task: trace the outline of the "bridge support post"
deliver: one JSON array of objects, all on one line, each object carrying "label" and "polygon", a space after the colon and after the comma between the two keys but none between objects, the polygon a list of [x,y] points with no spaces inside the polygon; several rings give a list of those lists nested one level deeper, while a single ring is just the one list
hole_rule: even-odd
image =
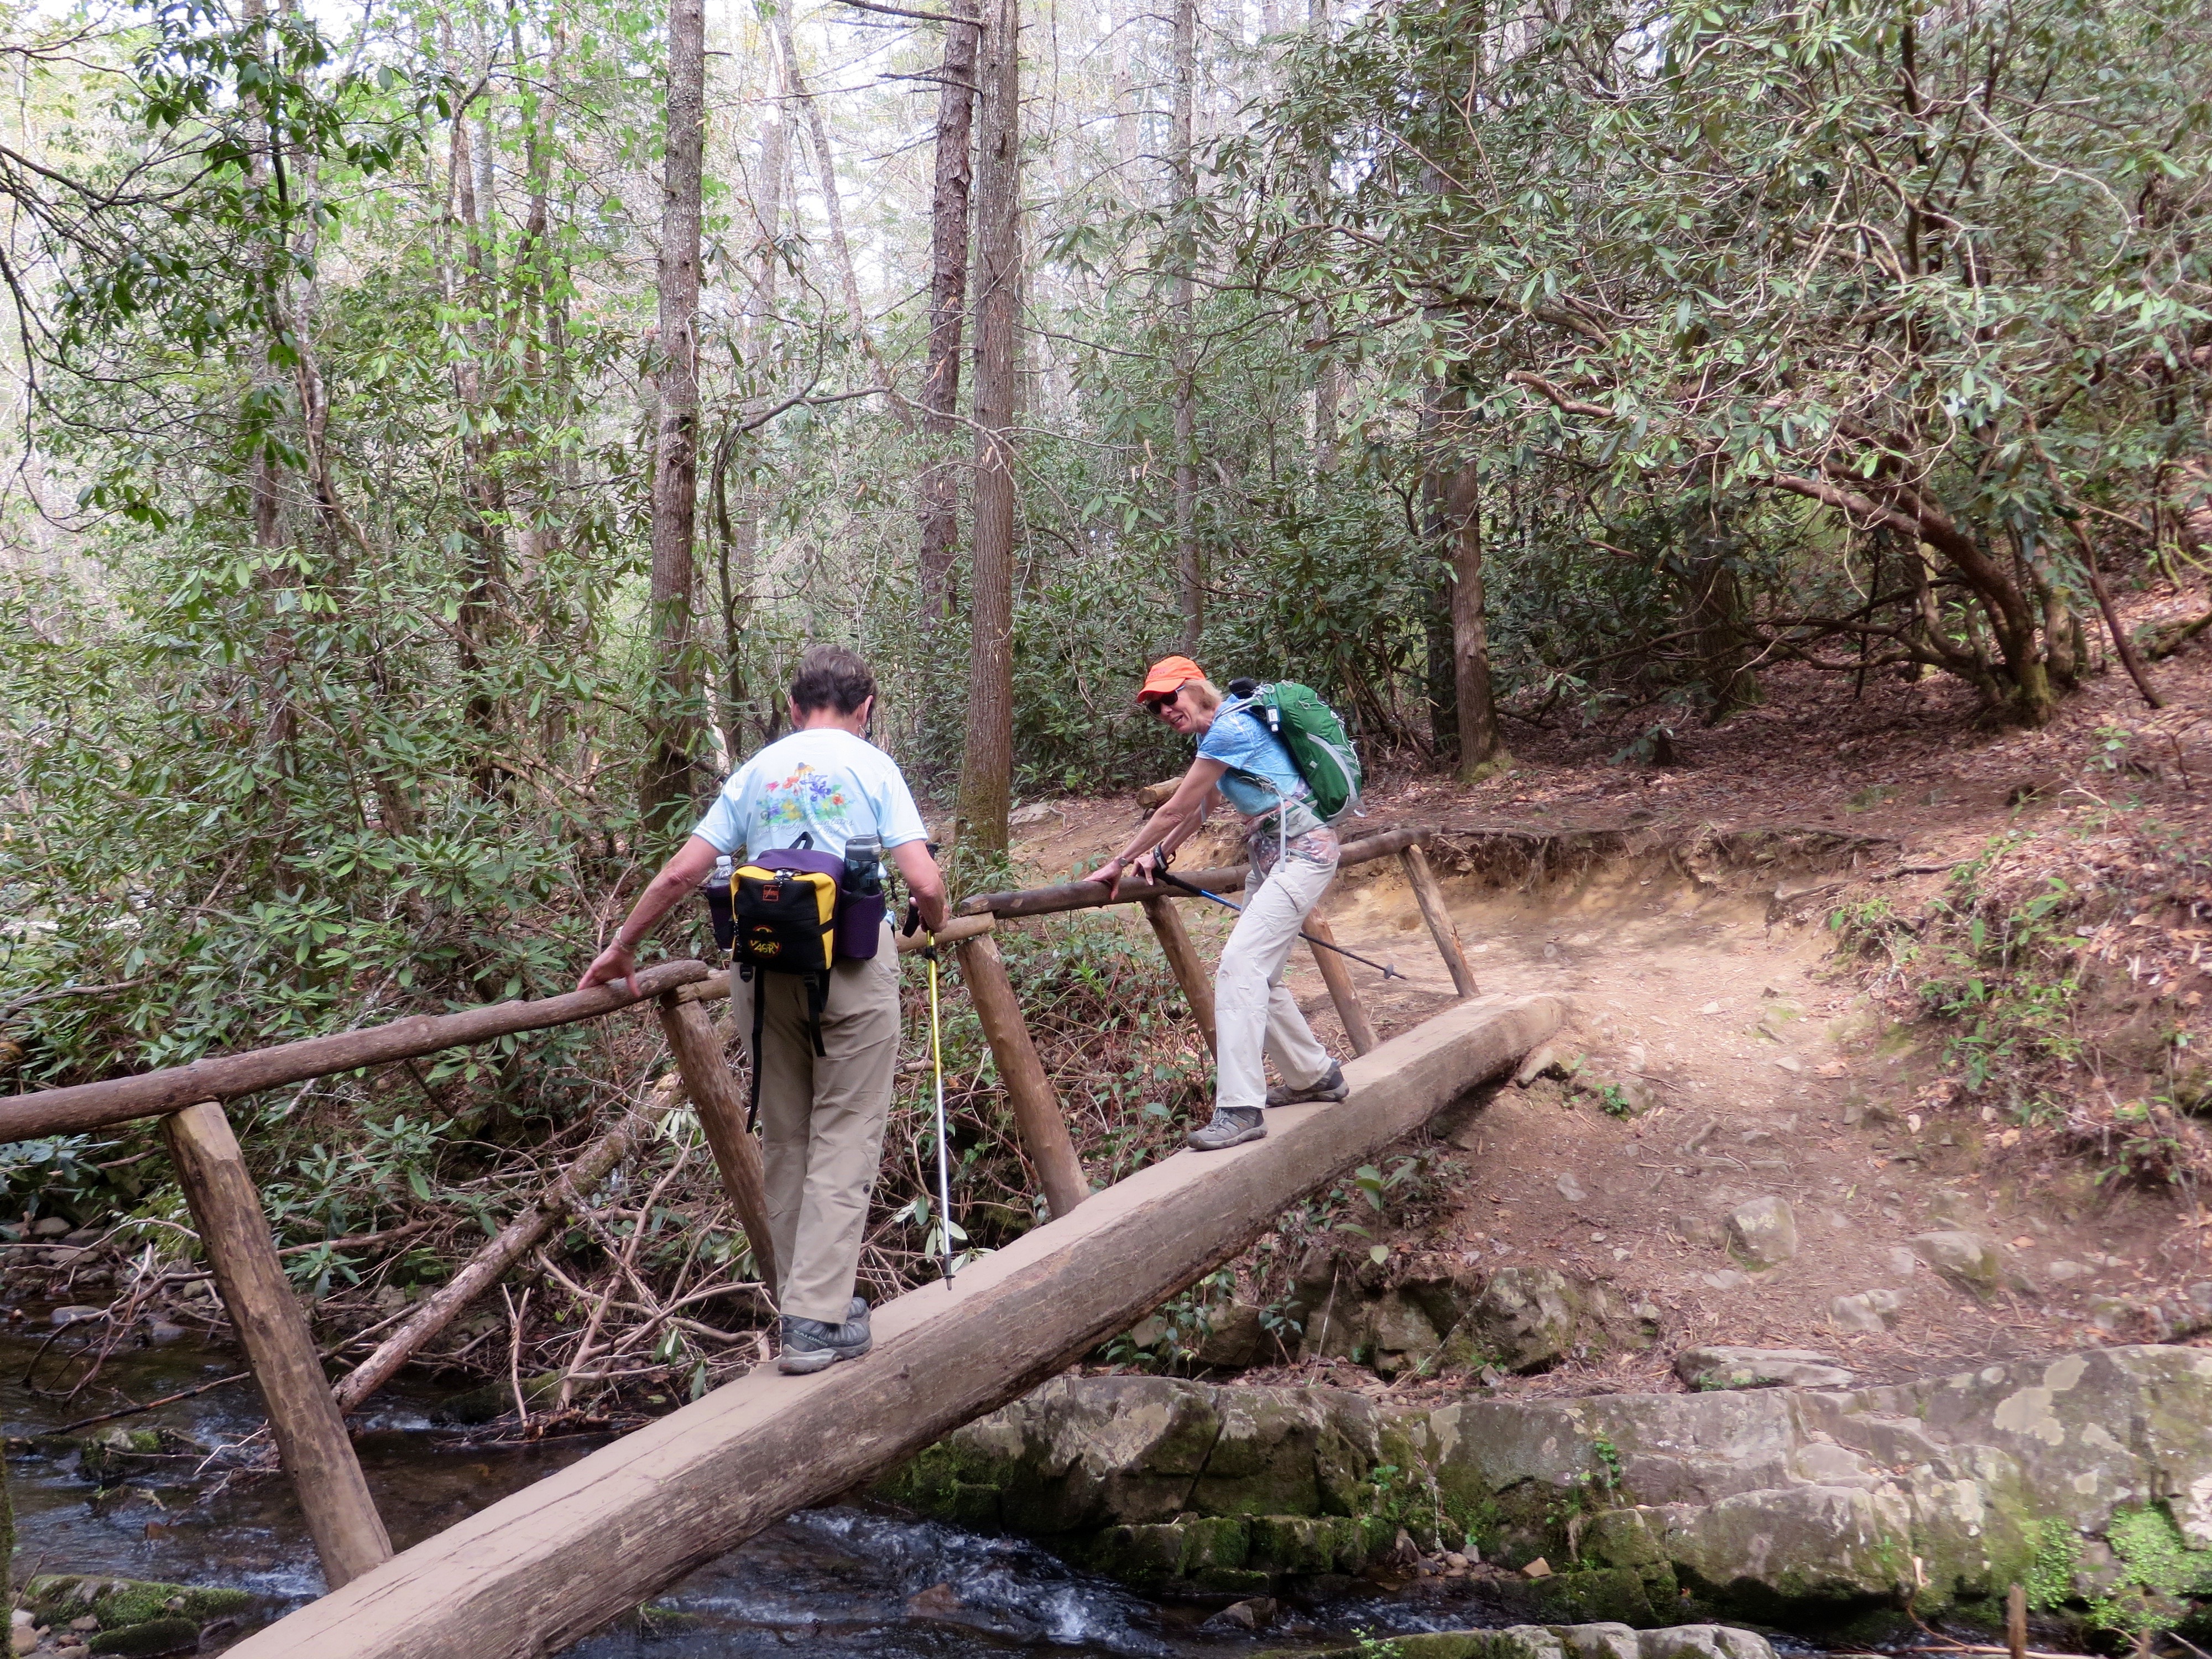
[{"label": "bridge support post", "polygon": [[746,1126],[746,1103],[723,1056],[723,1042],[700,1002],[680,1000],[672,994],[660,999],[659,1011],[664,1031],[711,1149],[726,1189],[744,1229],[751,1251],[772,1300],[778,1297],[781,1279],[769,1224],[763,1169],[760,1151]]},{"label": "bridge support post", "polygon": [[1401,865],[1414,893],[1424,920],[1452,979],[1458,995],[1464,999],[1478,994],[1476,980],[1445,903],[1444,894],[1421,847],[1417,842],[1400,851]]},{"label": "bridge support post", "polygon": [[1036,1169],[1053,1218],[1063,1217],[1090,1196],[1090,1189],[1056,1097],[1030,1038],[995,940],[987,934],[963,941],[958,947],[963,975],[1008,1095],[1024,1151]]},{"label": "bridge support post", "polygon": [[313,1342],[307,1321],[283,1269],[238,1143],[221,1105],[207,1101],[164,1117],[163,1133],[227,1312],[240,1339],[264,1405],[283,1467],[292,1481],[330,1587],[335,1589],[384,1563],[393,1553]]},{"label": "bridge support post", "polygon": [[[1309,946],[1356,1055],[1364,1055],[1377,1046],[1377,1037],[1351,978],[1346,960],[1334,951]],[[1316,909],[1307,915],[1304,931],[1324,944],[1334,944],[1334,933]]]},{"label": "bridge support post", "polygon": [[1141,907],[1179,986],[1186,998],[1209,1053],[1218,1053],[1214,997],[1212,979],[1172,901],[1156,896],[1141,901]]}]

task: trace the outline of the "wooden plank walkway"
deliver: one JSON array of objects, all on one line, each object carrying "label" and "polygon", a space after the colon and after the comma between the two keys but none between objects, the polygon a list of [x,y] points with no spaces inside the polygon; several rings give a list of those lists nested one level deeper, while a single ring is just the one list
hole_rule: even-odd
[{"label": "wooden plank walkway", "polygon": [[1051,1376],[1246,1247],[1290,1202],[1338,1174],[1374,1157],[1468,1090],[1506,1073],[1562,1023],[1565,1003],[1543,996],[1462,1003],[1346,1065],[1347,1102],[1271,1111],[1268,1138],[1224,1154],[1178,1153],[1103,1191],[943,1284],[913,1291],[877,1310],[875,1352],[812,1377],[787,1378],[765,1365],[378,1566],[230,1650],[234,1659],[507,1659],[556,1653],[790,1512],[846,1492]]}]

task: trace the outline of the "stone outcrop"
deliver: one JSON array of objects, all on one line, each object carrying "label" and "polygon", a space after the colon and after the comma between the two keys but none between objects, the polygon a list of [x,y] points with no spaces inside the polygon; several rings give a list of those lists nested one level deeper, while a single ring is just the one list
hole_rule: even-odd
[{"label": "stone outcrop", "polygon": [[[1894,1386],[1829,1391],[1800,1388],[1528,1401],[1469,1399],[1439,1407],[1391,1409],[1350,1392],[1223,1387],[1145,1376],[1062,1378],[940,1443],[885,1483],[887,1496],[969,1524],[1022,1532],[1087,1564],[1151,1589],[1253,1593],[1293,1577],[1357,1572],[1391,1554],[1403,1529],[1422,1549],[1472,1547],[1507,1570],[1544,1558],[1553,1574],[1513,1587],[1537,1619],[1658,1626],[1699,1612],[1866,1640],[1911,1604],[1917,1613],[1994,1618],[2009,1583],[2030,1583],[2043,1607],[2136,1594],[2185,1596],[2212,1573],[2212,1351],[2151,1346],[2094,1350]],[[2164,1528],[2159,1589],[2129,1547],[2130,1528]]]},{"label": "stone outcrop", "polygon": [[1711,1346],[1686,1349],[1675,1358],[1674,1374],[1688,1387],[1699,1390],[1780,1387],[1796,1387],[1833,1389],[1849,1388],[1855,1380],[1851,1373],[1839,1367],[1832,1356],[1814,1351]]},{"label": "stone outcrop", "polygon": [[[1715,1625],[1683,1626],[1638,1631],[1621,1623],[1600,1622],[1570,1626],[1516,1626],[1494,1629],[1420,1633],[1389,1638],[1386,1650],[1396,1659],[1774,1659],[1773,1648],[1755,1632]],[[1320,1653],[1301,1652],[1297,1659],[1368,1659],[1372,1645]],[[1260,1659],[1291,1659],[1289,1654],[1269,1654]]]},{"label": "stone outcrop", "polygon": [[[1462,1261],[1434,1261],[1387,1276],[1368,1263],[1318,1248],[1300,1265],[1274,1335],[1258,1334],[1259,1310],[1224,1309],[1219,1322],[1253,1322],[1255,1335],[1249,1351],[1263,1358],[1322,1356],[1367,1363],[1385,1378],[1412,1371],[1430,1376],[1492,1367],[1513,1373],[1542,1370],[1565,1358],[1603,1347],[1648,1346],[1657,1318],[1656,1307],[1627,1307],[1605,1285],[1572,1279],[1549,1267],[1510,1267],[1489,1270]],[[1210,1350],[1201,1344],[1200,1364],[1225,1363],[1206,1356]]]}]

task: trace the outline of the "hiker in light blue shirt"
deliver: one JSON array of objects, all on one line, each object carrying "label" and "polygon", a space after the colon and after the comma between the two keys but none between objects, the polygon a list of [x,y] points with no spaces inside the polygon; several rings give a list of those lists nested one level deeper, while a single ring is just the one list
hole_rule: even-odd
[{"label": "hiker in light blue shirt", "polygon": [[[1320,817],[1307,785],[1285,744],[1243,700],[1226,700],[1189,658],[1176,656],[1153,665],[1139,698],[1177,732],[1199,738],[1197,757],[1176,790],[1121,851],[1091,875],[1118,890],[1126,872],[1152,880],[1156,867],[1152,848],[1170,852],[1199,826],[1208,794],[1217,791],[1243,817],[1255,885],[1248,883],[1246,902],[1222,954],[1216,975],[1217,1091],[1212,1119],[1187,1137],[1194,1150],[1220,1150],[1265,1137],[1263,1107],[1343,1100],[1348,1092],[1340,1068],[1316,1039],[1282,976],[1303,924],[1335,875],[1340,853],[1338,836]],[[1265,1061],[1273,1058],[1284,1083],[1271,1090],[1266,1083]]]}]

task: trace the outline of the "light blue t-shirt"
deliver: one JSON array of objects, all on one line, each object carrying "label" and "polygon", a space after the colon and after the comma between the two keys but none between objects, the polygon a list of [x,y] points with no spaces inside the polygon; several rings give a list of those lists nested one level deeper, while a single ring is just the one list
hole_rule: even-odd
[{"label": "light blue t-shirt", "polygon": [[1279,804],[1288,802],[1283,832],[1294,836],[1321,826],[1322,820],[1311,803],[1311,793],[1281,739],[1270,731],[1249,702],[1230,697],[1220,704],[1210,727],[1199,742],[1197,757],[1224,763],[1228,768],[1217,787],[1233,809],[1247,818],[1273,816]]},{"label": "light blue t-shirt", "polygon": [[793,732],[757,752],[734,773],[693,832],[727,856],[743,851],[747,857],[796,845],[802,833],[811,832],[812,849],[842,857],[848,838],[874,831],[886,849],[927,838],[924,826],[903,775],[889,756],[860,737],[834,727]]}]

